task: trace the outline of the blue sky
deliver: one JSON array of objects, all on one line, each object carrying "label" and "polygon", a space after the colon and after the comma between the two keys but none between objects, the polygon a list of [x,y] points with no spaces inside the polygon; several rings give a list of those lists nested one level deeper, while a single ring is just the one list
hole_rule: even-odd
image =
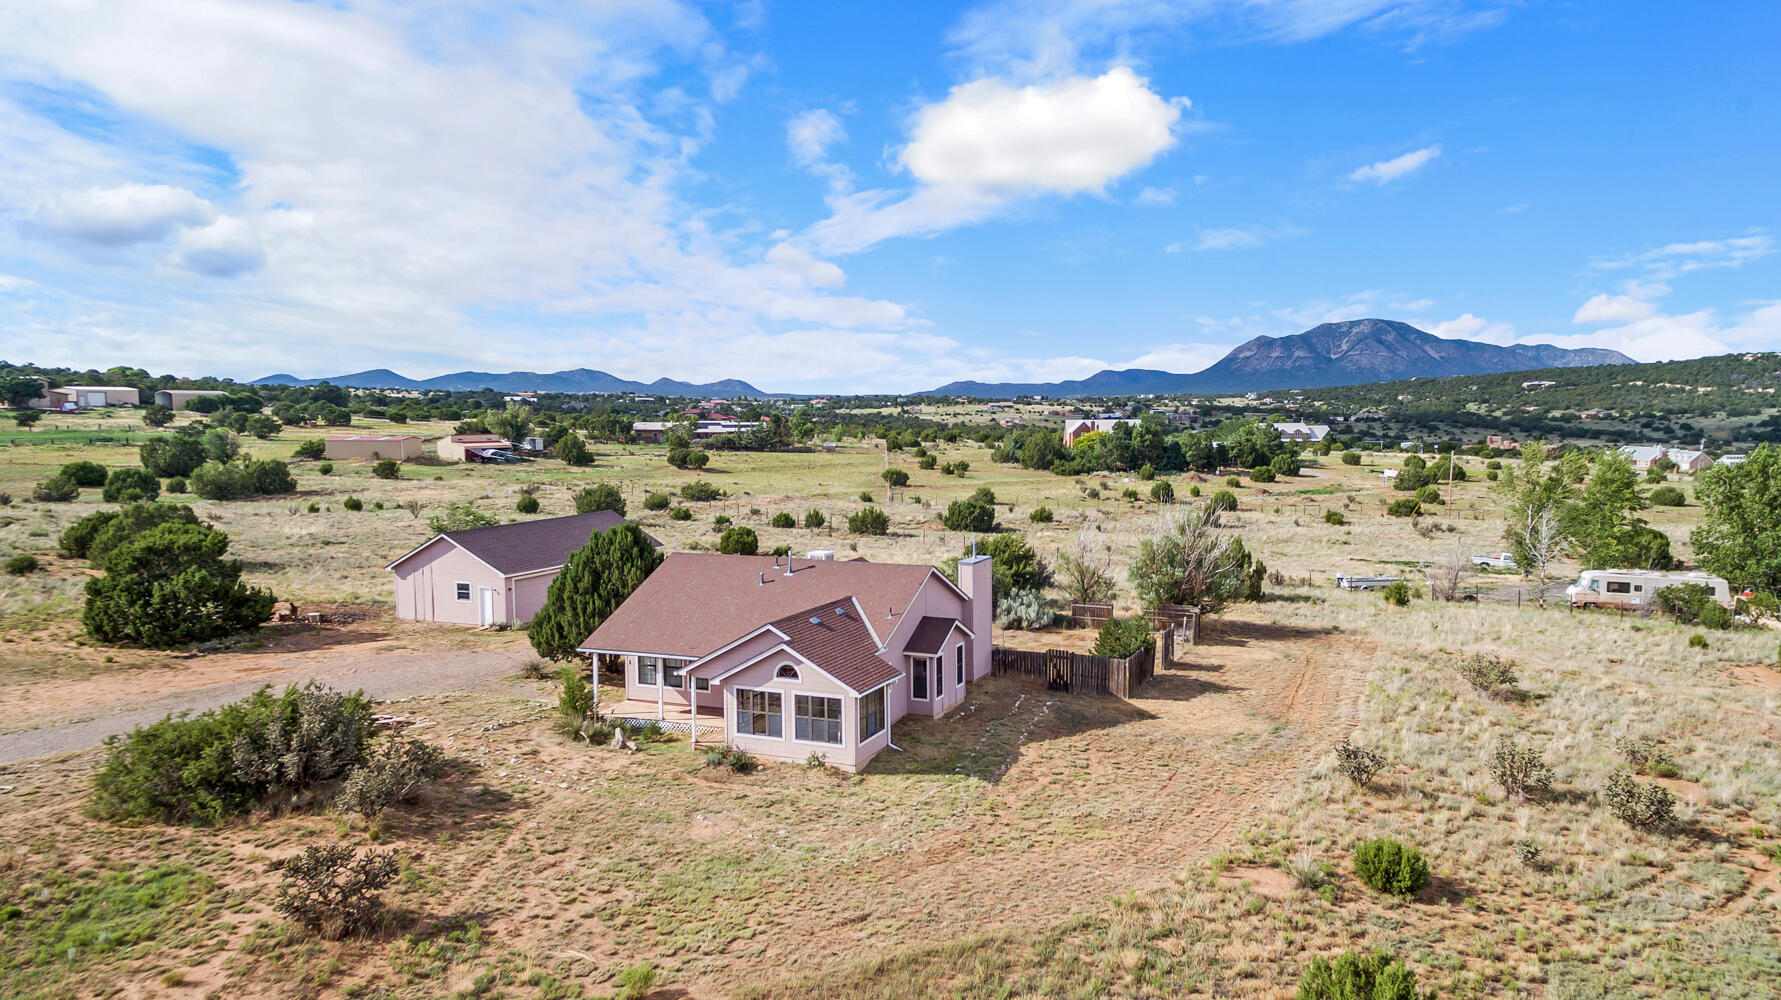
[{"label": "blue sky", "polygon": [[755,3],[240,3],[188,0],[170,7],[96,2],[0,10],[0,358],[252,378],[278,370],[312,377],[382,366],[420,377],[453,370],[599,368],[629,377],[744,378],[770,391],[911,391],[955,379],[1048,380],[1130,365],[1196,371],[1251,336],[1292,334],[1326,320],[1382,315],[1446,336],[1617,348],[1643,361],[1781,347],[1781,255],[1775,255],[1781,114],[1771,72],[1781,33],[1772,5],[1451,0],[997,0],[982,4]]}]

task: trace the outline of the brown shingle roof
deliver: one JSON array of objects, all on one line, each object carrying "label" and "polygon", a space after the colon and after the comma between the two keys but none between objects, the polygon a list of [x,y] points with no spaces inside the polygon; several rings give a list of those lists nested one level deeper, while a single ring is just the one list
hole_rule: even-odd
[{"label": "brown shingle roof", "polygon": [[959,624],[955,619],[931,616],[923,616],[905,647],[905,652],[914,654],[935,655],[941,652],[945,641],[955,625]]},{"label": "brown shingle roof", "polygon": [[787,636],[787,645],[844,685],[857,692],[864,693],[896,679],[901,673],[877,655],[877,644],[861,617],[859,608],[850,595],[841,602],[828,602],[779,619],[770,625]]},{"label": "brown shingle roof", "polygon": [[795,559],[793,575],[785,576],[785,558],[674,552],[580,647],[585,651],[632,652],[698,659],[768,623],[823,604],[838,604],[856,596],[866,618],[882,640],[899,621],[925,581],[938,573],[931,566]]},{"label": "brown shingle roof", "polygon": [[573,553],[583,547],[594,534],[624,523],[624,518],[612,510],[446,532],[391,563],[391,569],[441,538],[449,539],[503,575],[518,575],[562,566]]}]

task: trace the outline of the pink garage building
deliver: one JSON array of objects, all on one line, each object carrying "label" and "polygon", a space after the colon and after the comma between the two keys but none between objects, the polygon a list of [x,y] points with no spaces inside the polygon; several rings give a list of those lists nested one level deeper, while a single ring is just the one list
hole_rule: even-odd
[{"label": "pink garage building", "polygon": [[579,651],[623,666],[626,701],[604,709],[607,715],[640,721],[654,719],[767,759],[802,763],[816,753],[841,770],[857,771],[892,743],[892,726],[908,714],[939,716],[961,703],[969,685],[989,675],[991,656],[991,560],[984,556],[960,561],[958,586],[931,566],[686,553],[674,553],[582,645]]},{"label": "pink garage building", "polygon": [[513,444],[498,435],[490,434],[465,434],[447,436],[436,443],[437,454],[442,459],[450,461],[470,462],[487,461],[487,453],[512,451]]},{"label": "pink garage building", "polygon": [[398,618],[487,627],[498,624],[520,624],[528,621],[542,606],[549,587],[571,554],[585,546],[593,535],[625,522],[623,518],[611,510],[447,532],[435,536],[385,567],[395,574],[396,609]]},{"label": "pink garage building", "polygon": [[326,438],[323,457],[330,460],[369,460],[392,459],[399,461],[407,461],[422,457],[422,438],[411,435],[341,435]]}]

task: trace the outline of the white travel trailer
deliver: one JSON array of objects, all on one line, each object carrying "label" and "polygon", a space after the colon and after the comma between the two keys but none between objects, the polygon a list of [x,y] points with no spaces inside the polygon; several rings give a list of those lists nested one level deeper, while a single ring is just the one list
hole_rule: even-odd
[{"label": "white travel trailer", "polygon": [[1729,608],[1733,606],[1734,595],[1725,579],[1705,573],[1695,572],[1682,573],[1641,570],[1588,570],[1581,573],[1577,581],[1565,589],[1569,605],[1580,607],[1609,607],[1627,609],[1642,609],[1652,606],[1656,592],[1665,588],[1694,584],[1708,588],[1714,600]]}]

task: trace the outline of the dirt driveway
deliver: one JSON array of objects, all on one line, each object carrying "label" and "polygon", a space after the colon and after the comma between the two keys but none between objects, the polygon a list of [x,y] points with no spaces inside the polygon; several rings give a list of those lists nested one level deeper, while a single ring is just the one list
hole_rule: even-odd
[{"label": "dirt driveway", "polygon": [[361,689],[372,698],[387,700],[434,693],[476,691],[537,696],[537,684],[515,679],[517,668],[534,655],[522,634],[481,635],[437,628],[391,627],[387,621],[273,637],[273,642],[256,651],[217,654],[67,679],[51,677],[0,687],[0,764],[71,753],[100,745],[105,739],[181,711],[201,711],[235,701],[268,684],[279,687],[313,679],[342,690]]}]

